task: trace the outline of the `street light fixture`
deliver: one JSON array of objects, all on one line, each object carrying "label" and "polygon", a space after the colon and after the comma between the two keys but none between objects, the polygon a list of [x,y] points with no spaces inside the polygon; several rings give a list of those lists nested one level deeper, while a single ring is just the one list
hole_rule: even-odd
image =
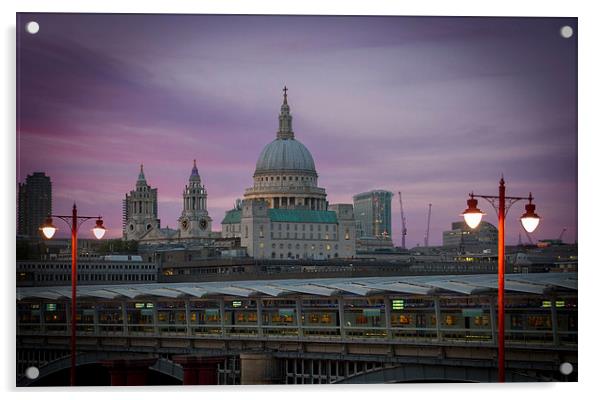
[{"label": "street light fixture", "polygon": [[481,210],[477,208],[478,202],[475,197],[483,198],[489,202],[494,208],[498,216],[498,382],[505,382],[505,304],[504,300],[505,284],[505,217],[510,207],[516,202],[522,200],[528,200],[529,202],[526,206],[526,212],[522,215],[521,220],[524,229],[529,233],[533,232],[539,224],[540,218],[535,212],[535,205],[532,204],[533,198],[531,192],[528,197],[506,197],[505,192],[505,183],[502,176],[499,183],[499,194],[496,196],[474,195],[474,193],[469,194],[470,197],[467,202],[468,207],[462,214],[467,225],[472,229],[476,228],[479,224],[484,214]]},{"label": "street light fixture", "polygon": [[480,224],[482,217],[486,214],[481,211],[477,206],[478,202],[474,197],[474,193],[470,193],[470,197],[467,201],[468,208],[462,214],[464,217],[466,224],[472,229],[476,228]]},{"label": "street light fixture", "polygon": [[96,226],[92,229],[92,231],[95,237],[99,240],[103,237],[106,231],[105,227],[104,227],[102,219],[98,218],[96,222]]},{"label": "street light fixture", "polygon": [[521,222],[524,228],[528,233],[532,233],[536,229],[539,224],[540,218],[535,212],[535,205],[531,203],[533,199],[531,193],[529,195],[529,204],[525,205],[526,211],[521,217]]},{"label": "street light fixture", "polygon": [[72,260],[71,280],[72,286],[71,301],[71,358],[70,381],[71,386],[75,386],[75,380],[76,376],[75,372],[76,364],[76,332],[77,310],[77,236],[79,228],[82,223],[90,219],[96,219],[96,225],[92,230],[94,235],[97,239],[101,239],[104,235],[106,231],[101,217],[78,216],[75,202],[72,211],[72,215],[68,216],[62,215],[52,215],[47,218],[40,228],[44,236],[49,240],[53,237],[57,230],[53,223],[52,217],[59,218],[67,223],[71,230],[71,248],[72,252],[71,256]]}]

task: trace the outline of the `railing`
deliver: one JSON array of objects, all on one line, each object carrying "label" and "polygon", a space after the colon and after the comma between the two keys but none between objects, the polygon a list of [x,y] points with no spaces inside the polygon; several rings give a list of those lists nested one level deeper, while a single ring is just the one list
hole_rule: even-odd
[{"label": "railing", "polygon": [[[302,337],[336,341],[349,340],[364,342],[374,342],[393,341],[401,343],[476,343],[494,344],[491,328],[445,328],[393,327],[389,329],[385,327],[341,327],[337,325],[328,326],[288,325],[255,325],[217,324],[197,325],[175,324],[81,324],[77,326],[79,336],[91,336],[108,337],[123,336],[146,337],[180,337],[193,338],[197,337],[228,338],[257,338],[268,339]],[[577,345],[577,331],[557,331],[557,344],[554,343],[554,335],[552,330],[507,330],[505,336],[507,344],[515,344],[551,346],[566,346],[573,347]],[[68,336],[70,324],[64,323],[41,324],[36,323],[18,323],[17,328],[17,335],[51,335],[56,334]]]}]

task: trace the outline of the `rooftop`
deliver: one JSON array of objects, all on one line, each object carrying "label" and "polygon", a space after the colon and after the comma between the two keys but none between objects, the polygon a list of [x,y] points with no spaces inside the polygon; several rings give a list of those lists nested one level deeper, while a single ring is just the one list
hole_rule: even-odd
[{"label": "rooftop", "polygon": [[[466,295],[492,293],[497,290],[497,274],[480,274],[475,275],[406,276],[388,277],[301,279],[212,282],[133,284],[107,285],[89,285],[78,288],[78,298],[107,299],[111,300],[120,298],[131,299],[142,297],[165,297],[169,298],[192,297],[203,297],[211,295],[222,295],[242,297],[259,296],[266,297],[306,295],[331,296],[345,294],[367,296],[379,293],[431,295],[440,294],[462,294]],[[506,274],[506,291],[533,294],[541,294],[559,291],[577,291],[578,280],[576,273],[536,273],[532,274]],[[17,300],[30,299],[46,299],[55,300],[71,297],[71,286],[53,287],[17,288]]]},{"label": "rooftop", "polygon": [[[335,211],[312,210],[280,209],[268,209],[268,215],[271,222],[311,223],[338,223]],[[234,209],[227,212],[221,224],[241,223],[241,219],[242,211]]]}]

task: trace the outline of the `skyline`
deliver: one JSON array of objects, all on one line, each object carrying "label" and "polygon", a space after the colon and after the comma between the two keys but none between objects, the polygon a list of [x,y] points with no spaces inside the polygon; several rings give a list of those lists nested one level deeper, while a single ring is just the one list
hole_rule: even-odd
[{"label": "skyline", "polygon": [[[74,200],[83,214],[103,214],[109,237],[121,237],[121,201],[134,186],[140,164],[144,164],[147,182],[158,189],[160,224],[174,228],[181,209],[181,194],[195,158],[208,193],[208,207],[216,231],[224,214],[252,183],[252,174],[261,149],[275,138],[282,87],[287,84],[296,138],[306,145],[314,157],[321,187],[326,188],[329,203],[352,203],[352,195],[374,189],[393,191],[392,216],[394,243],[400,243],[400,222],[397,192],[401,190],[408,222],[408,248],[424,241],[428,203],[433,203],[430,243],[441,244],[441,232],[450,228],[464,209],[469,192],[495,194],[500,175],[504,173],[509,196],[526,196],[531,190],[543,222],[533,236],[539,239],[556,238],[566,226],[565,241],[574,242],[577,235],[576,18],[335,17],[55,14],[18,14],[17,181],[40,169],[53,179],[54,213],[68,212]],[[516,244],[524,205],[519,202],[508,215],[506,243]],[[31,36],[23,31],[24,24],[33,18],[40,23],[40,33]],[[562,39],[558,30],[568,23],[576,32],[572,39]],[[486,220],[495,224],[494,210],[480,202]],[[493,140],[505,137],[498,146]]]}]

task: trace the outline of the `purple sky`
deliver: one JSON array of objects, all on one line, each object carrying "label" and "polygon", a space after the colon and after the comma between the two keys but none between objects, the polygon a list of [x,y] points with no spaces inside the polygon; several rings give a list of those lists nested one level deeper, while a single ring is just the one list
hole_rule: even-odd
[{"label": "purple sky", "polygon": [[[217,231],[225,213],[252,183],[252,176],[260,150],[275,138],[283,84],[287,84],[296,138],[306,145],[314,157],[321,187],[326,187],[329,203],[352,202],[353,194],[377,188],[403,192],[410,247],[424,241],[428,203],[433,203],[430,244],[441,244],[442,234],[466,207],[467,193],[496,194],[500,173],[505,175],[508,196],[525,196],[532,190],[542,222],[533,238],[557,238],[565,226],[564,241],[577,240],[577,19],[563,18],[319,17],[61,14],[17,14],[17,181],[23,181],[30,172],[44,171],[53,179],[53,213],[68,213],[74,200],[82,214],[103,214],[110,237],[121,237],[121,201],[134,186],[140,163],[144,163],[148,183],[159,190],[159,217],[163,226],[175,227],[182,208],[181,195],[195,158],[209,194],[209,211]],[[508,212],[507,243],[517,243],[524,204],[518,203]],[[398,196],[393,201],[393,232],[396,244],[401,241]],[[37,35],[26,34],[23,26],[32,19],[41,24]],[[488,221],[495,223],[494,211],[485,201],[479,201]],[[560,35],[560,27],[571,24],[576,35],[567,40]]]}]

